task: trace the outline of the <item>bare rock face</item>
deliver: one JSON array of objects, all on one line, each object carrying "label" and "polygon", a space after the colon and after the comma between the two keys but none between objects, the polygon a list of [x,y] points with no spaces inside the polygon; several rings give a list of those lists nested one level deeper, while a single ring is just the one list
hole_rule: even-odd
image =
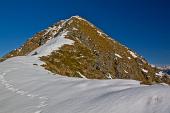
[{"label": "bare rock face", "polygon": [[42,46],[52,39],[57,38],[64,32],[68,33],[63,37],[74,41],[72,45],[65,44],[58,49],[54,49],[51,53],[47,55],[39,56],[41,60],[46,63],[42,66],[46,69],[54,73],[60,74],[65,76],[74,77],[81,77],[91,79],[113,79],[117,78],[122,79],[131,79],[138,80],[145,84],[149,84],[158,83],[164,82],[170,84],[170,80],[168,76],[165,75],[159,76],[155,73],[159,73],[159,69],[153,67],[142,57],[123,45],[118,42],[107,35],[102,31],[86,20],[78,16],[74,16],[69,19],[61,21],[46,29],[38,33],[30,39],[22,46],[18,49],[15,50],[4,56],[4,58],[8,58],[16,56],[30,55],[31,52],[35,51],[32,55],[37,56],[39,53],[34,50]]}]

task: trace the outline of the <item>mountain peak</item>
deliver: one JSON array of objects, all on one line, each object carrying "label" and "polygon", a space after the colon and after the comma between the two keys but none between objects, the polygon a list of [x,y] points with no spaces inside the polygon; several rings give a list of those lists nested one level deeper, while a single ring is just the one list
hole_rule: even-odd
[{"label": "mountain peak", "polygon": [[76,15],[71,17],[72,18],[83,19],[85,18],[80,17],[82,16]]},{"label": "mountain peak", "polygon": [[71,77],[81,77],[91,79],[112,79],[116,78],[123,79],[133,79],[141,81],[146,84],[151,84],[157,82],[164,82],[170,84],[170,79],[168,79],[164,75],[158,76],[159,70],[152,66],[143,58],[139,55],[120,43],[114,40],[107,35],[101,30],[95,26],[91,23],[79,16],[73,16],[68,19],[59,22],[36,34],[18,49],[14,50],[5,56],[3,58],[8,58],[16,56],[28,56],[26,55],[40,57],[40,60],[45,61],[43,67],[52,72],[58,74]]},{"label": "mountain peak", "polygon": [[[71,16],[70,18],[63,20],[62,21],[66,23],[70,21],[72,21],[76,19],[77,20],[83,21],[81,20],[88,22],[89,24],[89,21],[82,17],[78,15],[74,15],[76,16]],[[78,24],[78,23],[77,22],[77,24]]]}]

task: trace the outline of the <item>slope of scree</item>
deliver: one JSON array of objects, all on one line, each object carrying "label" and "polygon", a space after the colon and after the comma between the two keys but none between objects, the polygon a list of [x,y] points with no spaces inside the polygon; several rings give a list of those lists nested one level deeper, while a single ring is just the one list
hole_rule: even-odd
[{"label": "slope of scree", "polygon": [[[74,16],[69,19],[60,22],[37,34],[32,38],[25,43],[22,47],[11,52],[3,58],[8,58],[16,56],[28,55],[31,52],[44,44],[49,40],[58,36],[63,32],[67,32],[67,34],[63,37],[74,41],[74,44],[70,45],[64,44],[60,49],[54,50],[50,55],[40,56],[40,59],[45,62],[44,67],[51,72],[71,77],[81,77],[91,79],[113,79],[117,78],[124,79],[133,79],[141,81],[145,84],[161,83],[162,82],[170,84],[170,80],[168,76],[164,75],[158,76],[159,70],[151,66],[145,59],[138,55],[128,48],[118,42],[114,40],[92,24],[86,20],[78,16]],[[38,56],[38,51],[31,55]]]}]

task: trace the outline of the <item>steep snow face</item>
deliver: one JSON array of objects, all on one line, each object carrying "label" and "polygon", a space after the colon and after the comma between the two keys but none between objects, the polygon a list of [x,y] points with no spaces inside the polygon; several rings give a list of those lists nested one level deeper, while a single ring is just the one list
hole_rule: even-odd
[{"label": "steep snow face", "polygon": [[64,37],[67,35],[68,31],[63,31],[63,32],[58,35],[58,36],[53,38],[48,41],[46,42],[48,43],[46,43],[35,50],[28,55],[31,56],[29,55],[34,55],[34,54],[39,57],[42,56],[46,56],[50,54],[52,52],[59,49],[61,47],[66,44],[71,45],[75,42],[74,41],[66,38]]},{"label": "steep snow face", "polygon": [[36,57],[28,56],[25,57],[17,57],[9,59],[4,62],[0,63],[0,113],[169,113],[170,109],[170,87],[161,85],[141,86],[138,81],[130,80],[121,80],[117,79],[113,80],[93,80],[73,78],[66,77],[58,75],[54,75],[49,72],[45,70],[40,66],[34,64],[42,64]]}]

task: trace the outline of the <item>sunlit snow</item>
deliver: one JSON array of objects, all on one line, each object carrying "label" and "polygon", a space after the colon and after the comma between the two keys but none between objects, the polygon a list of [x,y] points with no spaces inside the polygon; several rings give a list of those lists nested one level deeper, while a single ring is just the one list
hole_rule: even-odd
[{"label": "sunlit snow", "polygon": [[118,79],[108,80],[92,80],[80,78],[71,78],[63,76],[53,74],[47,71],[43,67],[32,65],[41,63],[37,57],[26,56],[24,57],[17,57],[9,59],[7,61],[0,63],[0,113],[169,113],[170,109],[170,87],[166,85],[140,85],[140,81],[130,80],[122,80]]}]

